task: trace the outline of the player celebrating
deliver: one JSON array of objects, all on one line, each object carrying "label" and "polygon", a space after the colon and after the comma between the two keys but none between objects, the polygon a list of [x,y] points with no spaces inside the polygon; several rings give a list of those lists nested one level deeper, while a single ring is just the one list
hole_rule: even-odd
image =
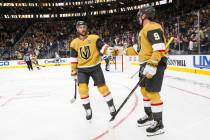
[{"label": "player celebrating", "polygon": [[141,85],[141,92],[143,96],[144,108],[146,115],[138,120],[137,123],[141,126],[149,125],[148,124],[148,122],[154,120],[150,127],[147,128],[148,135],[155,135],[159,134],[164,133],[163,128],[164,128],[162,120],[162,114],[163,102],[161,101],[161,97],[159,93],[161,90],[161,88],[163,80],[164,72],[166,68],[167,62],[166,53],[166,49],[165,45],[166,41],[164,35],[161,25],[155,22],[152,22],[152,20],[155,16],[155,8],[151,6],[147,6],[149,7],[143,7],[143,8],[139,10],[138,15],[137,14],[139,21],[140,25],[143,26],[139,34],[140,46],[140,50],[139,54],[141,67],[140,68],[140,78],[143,78],[145,75],[145,78]]},{"label": "player celebrating", "polygon": [[83,21],[78,21],[76,24],[76,29],[79,36],[70,43],[70,47],[71,67],[71,76],[74,77],[78,77],[79,92],[81,99],[83,103],[83,106],[86,112],[86,119],[89,120],[92,118],[92,110],[90,105],[89,96],[89,89],[88,85],[90,76],[94,81],[94,85],[97,86],[99,91],[103,96],[108,105],[110,112],[112,116],[114,115],[116,111],[111,93],[105,82],[105,80],[101,67],[101,62],[100,53],[105,54],[107,53],[107,49],[110,47],[102,41],[99,37],[100,36],[94,35],[92,34],[88,35],[87,28],[87,24]]}]

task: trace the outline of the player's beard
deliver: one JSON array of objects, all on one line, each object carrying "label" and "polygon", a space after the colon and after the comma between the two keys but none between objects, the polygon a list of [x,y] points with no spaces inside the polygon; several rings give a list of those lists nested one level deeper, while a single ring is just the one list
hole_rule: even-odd
[{"label": "player's beard", "polygon": [[141,16],[139,19],[139,22],[140,26],[143,26],[144,18],[143,20]]},{"label": "player's beard", "polygon": [[143,30],[143,24],[140,24],[140,22],[138,23],[140,31],[142,28]]},{"label": "player's beard", "polygon": [[87,36],[87,31],[82,31],[84,32],[80,32],[79,34],[82,38],[83,37]]},{"label": "player's beard", "polygon": [[142,20],[139,20],[140,30],[144,27],[143,26],[144,19],[140,19]]}]

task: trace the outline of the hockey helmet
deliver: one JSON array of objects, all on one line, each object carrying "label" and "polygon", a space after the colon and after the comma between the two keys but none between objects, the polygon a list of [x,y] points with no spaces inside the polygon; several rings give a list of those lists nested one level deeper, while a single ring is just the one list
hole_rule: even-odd
[{"label": "hockey helmet", "polygon": [[137,16],[139,18],[143,16],[144,15],[146,15],[147,18],[153,19],[155,16],[155,8],[152,6],[146,6],[148,7],[143,7],[138,11]]},{"label": "hockey helmet", "polygon": [[84,21],[77,21],[76,26],[77,29],[78,27],[78,26],[82,25],[86,25],[87,26],[86,22]]}]

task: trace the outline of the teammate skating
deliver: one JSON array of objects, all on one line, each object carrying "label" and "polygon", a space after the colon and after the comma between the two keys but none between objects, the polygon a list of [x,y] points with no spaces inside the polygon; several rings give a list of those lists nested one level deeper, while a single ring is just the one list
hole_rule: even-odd
[{"label": "teammate skating", "polygon": [[106,84],[105,80],[101,67],[101,59],[100,54],[106,54],[109,47],[109,46],[102,41],[99,36],[91,34],[89,36],[87,29],[87,24],[83,21],[78,21],[76,24],[76,29],[79,36],[71,42],[70,46],[71,68],[71,76],[77,78],[78,78],[79,91],[80,97],[83,103],[83,106],[86,112],[86,118],[87,120],[91,120],[92,116],[92,110],[89,99],[89,89],[88,85],[90,77],[92,77],[95,86],[97,86],[99,91],[103,96],[109,108],[111,116],[112,115],[114,115],[116,111],[113,99],[110,91]]}]

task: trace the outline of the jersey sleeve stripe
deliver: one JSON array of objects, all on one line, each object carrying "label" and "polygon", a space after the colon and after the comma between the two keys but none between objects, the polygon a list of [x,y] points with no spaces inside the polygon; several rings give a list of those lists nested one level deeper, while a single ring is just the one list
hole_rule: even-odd
[{"label": "jersey sleeve stripe", "polygon": [[163,43],[156,43],[158,44],[154,44],[152,45],[153,51],[165,50],[165,44]]}]

